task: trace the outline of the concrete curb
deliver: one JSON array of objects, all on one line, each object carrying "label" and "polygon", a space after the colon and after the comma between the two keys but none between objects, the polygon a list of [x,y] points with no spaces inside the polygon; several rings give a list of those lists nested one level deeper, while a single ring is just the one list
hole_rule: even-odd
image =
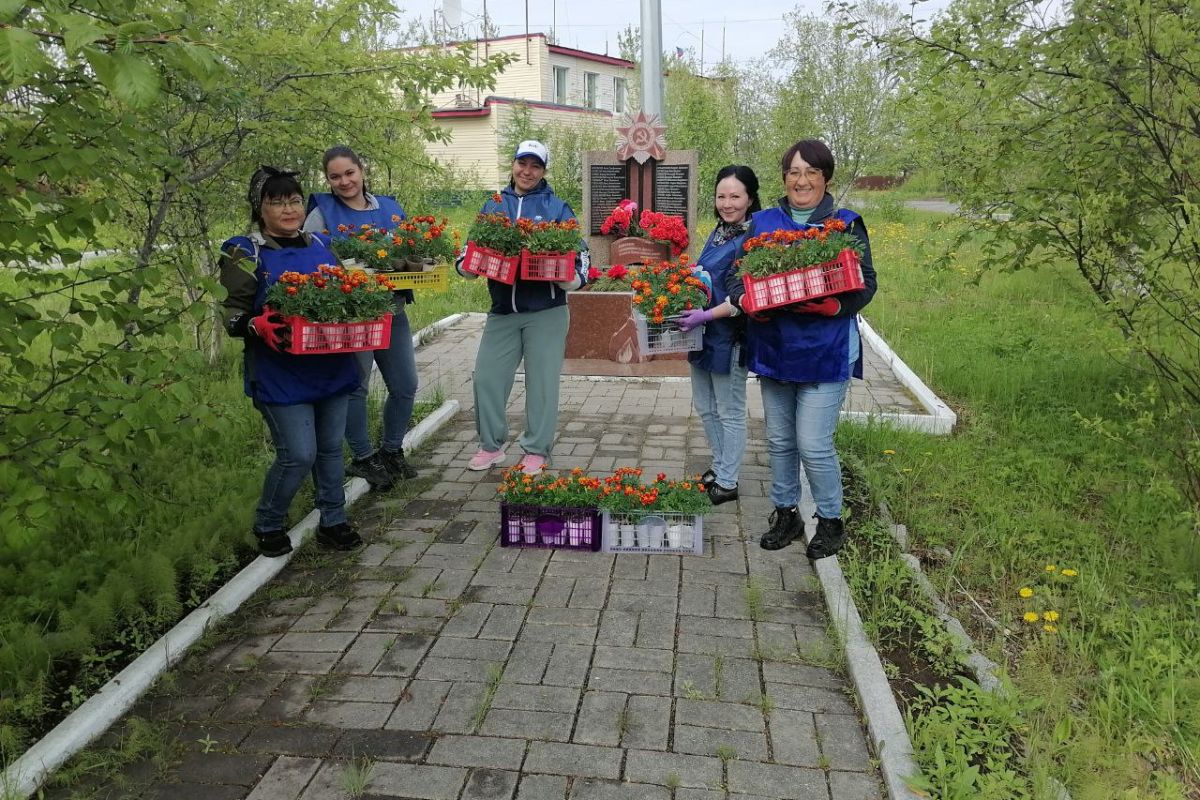
[{"label": "concrete curb", "polygon": [[[0,785],[8,798],[29,798],[58,767],[100,735],[129,710],[160,676],[184,656],[188,648],[202,636],[211,624],[233,612],[259,589],[278,574],[291,560],[293,553],[277,558],[257,557],[205,602],[188,615],[15,761],[4,772]],[[459,402],[451,398],[411,430],[404,438],[405,449],[416,447],[453,417],[459,409]],[[319,512],[315,509],[288,532],[294,547],[298,548],[319,526]],[[354,478],[346,482],[347,507],[366,494],[369,487],[364,479]]]},{"label": "concrete curb", "polygon": [[[843,640],[848,672],[860,700],[870,739],[879,760],[879,768],[889,800],[919,800],[920,796],[908,788],[906,779],[921,774],[913,755],[911,741],[877,652],[865,633],[860,616],[842,572],[838,558],[834,556],[813,562],[824,592],[830,618]],[[802,479],[802,497],[810,498],[801,502],[799,511],[806,522],[806,538],[810,540],[815,533],[815,508],[806,479]]]},{"label": "concrete curb", "polygon": [[895,422],[901,427],[910,428],[941,435],[950,434],[957,421],[957,414],[927,386],[890,347],[882,337],[860,315],[859,319],[861,336],[877,354],[883,358],[903,385],[915,396],[930,416],[901,414],[895,415],[866,415],[859,411],[855,414],[877,419],[887,419]]}]

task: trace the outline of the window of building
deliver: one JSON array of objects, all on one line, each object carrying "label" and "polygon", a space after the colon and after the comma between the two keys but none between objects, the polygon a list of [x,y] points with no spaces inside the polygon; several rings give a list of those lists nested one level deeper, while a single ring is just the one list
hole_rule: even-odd
[{"label": "window of building", "polygon": [[626,109],[627,97],[627,87],[626,78],[614,77],[613,82],[613,111],[616,113],[624,113]]},{"label": "window of building", "polygon": [[584,79],[584,106],[591,109],[597,108],[598,93],[597,89],[598,77],[597,73],[585,72]]},{"label": "window of building", "polygon": [[553,69],[553,102],[564,105],[567,103],[568,93],[567,87],[568,71],[567,67],[555,66]]}]

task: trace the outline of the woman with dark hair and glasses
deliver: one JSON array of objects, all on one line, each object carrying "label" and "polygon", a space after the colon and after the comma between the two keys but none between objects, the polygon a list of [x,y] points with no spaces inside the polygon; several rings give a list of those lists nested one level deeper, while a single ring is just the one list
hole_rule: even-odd
[{"label": "woman with dark hair and glasses", "polygon": [[712,465],[702,476],[712,503],[717,505],[737,499],[739,474],[746,443],[746,386],[747,370],[742,348],[744,325],[738,308],[727,300],[726,279],[740,253],[751,215],[761,209],[758,192],[759,182],[753,170],[746,166],[728,165],[717,173],[714,190],[714,212],[718,222],[699,256],[698,266],[708,272],[712,280],[712,298],[708,308],[685,312],[678,322],[685,332],[705,323],[703,349],[689,353],[693,404],[701,419],[712,454]]},{"label": "woman with dark hair and glasses", "polygon": [[[746,238],[778,230],[801,230],[839,218],[861,245],[864,289],[751,315],[746,324],[747,367],[760,377],[772,476],[771,499],[775,507],[759,545],[768,550],[781,549],[805,533],[798,509],[800,496],[799,467],[802,462],[816,506],[818,527],[805,552],[811,560],[836,555],[847,539],[842,519],[843,486],[833,437],[851,376],[862,378],[862,353],[856,314],[872,300],[877,287],[866,226],[858,213],[837,207],[827,188],[834,173],[834,156],[821,140],[810,139],[797,142],[784,155],[780,165],[786,193],[776,206],[754,214]],[[740,307],[745,288],[733,269],[726,277],[726,288],[732,303]]]},{"label": "woman with dark hair and glasses", "polygon": [[244,339],[244,389],[267,423],[277,453],[266,477],[252,528],[261,554],[272,557],[284,555],[293,549],[285,526],[289,507],[306,476],[312,473],[320,519],[316,540],[326,546],[347,551],[363,543],[346,516],[342,448],[348,398],[361,379],[353,354],[291,355],[291,330],[280,315],[263,307],[267,290],[284,272],[315,273],[319,266],[337,262],[324,236],[300,231],[304,216],[304,193],[294,173],[263,166],[252,175],[248,194],[251,234],[230,238],[221,247],[220,278],[228,293],[223,305],[227,333]]},{"label": "woman with dark hair and glasses", "polygon": [[[346,470],[348,474],[364,478],[375,489],[391,488],[395,480],[415,478],[418,473],[405,458],[403,440],[411,421],[418,385],[418,375],[410,325],[405,309],[414,299],[412,290],[395,291],[390,347],[383,349],[359,352],[357,359],[364,376],[361,386],[350,397],[345,436],[351,450],[352,459]],[[311,194],[303,230],[313,232],[326,231],[333,238],[341,238],[365,224],[389,231],[406,218],[405,212],[393,197],[368,192],[362,159],[348,146],[334,146],[323,155],[323,168],[331,192]],[[368,427],[367,401],[372,365],[377,365],[388,394],[383,407],[382,435],[379,449],[373,449]]]}]

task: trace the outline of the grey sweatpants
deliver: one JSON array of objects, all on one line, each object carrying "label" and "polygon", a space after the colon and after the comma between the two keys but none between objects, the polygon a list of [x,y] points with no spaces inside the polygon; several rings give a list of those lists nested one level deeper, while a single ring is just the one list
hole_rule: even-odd
[{"label": "grey sweatpants", "polygon": [[488,450],[500,450],[508,440],[506,408],[518,368],[523,358],[525,366],[525,429],[518,441],[519,446],[527,453],[549,457],[557,427],[559,408],[559,386],[570,313],[565,305],[541,311],[500,315],[489,313],[478,350],[473,382],[476,427],[482,448]]}]

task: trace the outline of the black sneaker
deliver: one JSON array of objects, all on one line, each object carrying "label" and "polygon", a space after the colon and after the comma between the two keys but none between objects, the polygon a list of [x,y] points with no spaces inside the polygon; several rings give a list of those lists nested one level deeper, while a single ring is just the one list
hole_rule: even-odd
[{"label": "black sneaker", "polygon": [[847,539],[846,533],[843,522],[840,518],[827,519],[818,517],[816,533],[806,549],[806,554],[809,559],[816,560],[832,556],[841,550]]},{"label": "black sneaker", "polygon": [[715,482],[714,482],[707,487],[707,493],[712,505],[716,506],[728,502],[738,499],[738,488],[736,485],[732,488],[726,488]]},{"label": "black sneaker", "polygon": [[767,550],[778,550],[791,544],[795,539],[803,536],[804,525],[797,508],[776,507],[769,517],[771,528],[760,538],[760,547]]},{"label": "black sneaker", "polygon": [[279,529],[269,531],[253,531],[255,536],[260,554],[269,557],[278,557],[292,552],[293,548],[286,531]]},{"label": "black sneaker", "polygon": [[716,483],[716,473],[710,468],[703,473],[700,478],[700,482],[706,489],[715,483]]},{"label": "black sneaker", "polygon": [[345,471],[347,475],[365,478],[373,490],[384,490],[389,489],[394,485],[394,481],[378,452],[361,459],[353,459],[347,466]]},{"label": "black sneaker", "polygon": [[354,528],[348,523],[342,523],[332,526],[319,526],[316,537],[319,544],[332,549],[347,551],[354,549],[363,544],[363,541]]},{"label": "black sneaker", "polygon": [[393,451],[381,448],[376,455],[391,477],[395,479],[406,480],[418,477],[418,471],[406,461],[403,449]]}]

